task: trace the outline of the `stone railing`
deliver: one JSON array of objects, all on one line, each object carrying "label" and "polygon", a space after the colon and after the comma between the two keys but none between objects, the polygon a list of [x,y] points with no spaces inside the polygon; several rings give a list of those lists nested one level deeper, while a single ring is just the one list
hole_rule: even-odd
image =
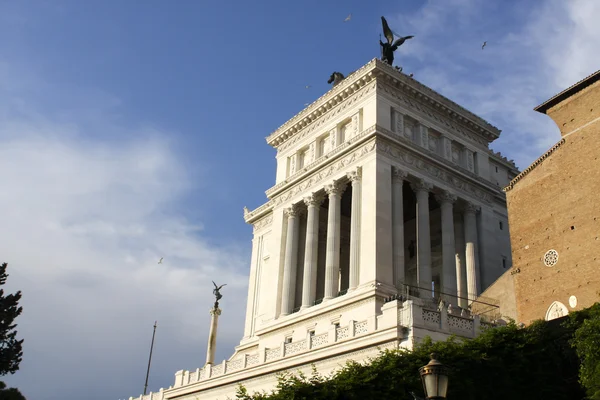
[{"label": "stone railing", "polygon": [[[210,365],[191,371],[178,371],[175,375],[175,381],[174,388],[189,385],[234,373],[309,352],[313,349],[322,348],[381,330],[402,328],[402,334],[406,339],[408,332],[407,327],[429,331],[435,331],[448,336],[454,334],[471,339],[476,336],[482,331],[496,325],[480,321],[479,315],[472,316],[467,313],[461,314],[459,309],[436,308],[432,301],[414,298],[410,299],[398,297],[390,300],[381,307],[381,314],[362,321],[349,320],[346,326],[331,325],[328,331],[315,335],[308,336],[304,339],[293,342],[283,342],[278,346],[270,348],[262,348],[258,352],[242,355],[230,361],[226,360],[218,364]],[[163,389],[158,392],[129,400],[164,400]]]}]

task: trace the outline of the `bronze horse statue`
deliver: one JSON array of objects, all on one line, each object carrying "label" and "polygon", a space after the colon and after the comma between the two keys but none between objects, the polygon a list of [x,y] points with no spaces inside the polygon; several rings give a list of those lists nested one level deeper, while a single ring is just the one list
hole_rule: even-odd
[{"label": "bronze horse statue", "polygon": [[329,84],[333,83],[333,87],[334,87],[338,84],[344,79],[345,79],[344,75],[341,73],[336,71],[332,73],[328,81],[326,82]]}]

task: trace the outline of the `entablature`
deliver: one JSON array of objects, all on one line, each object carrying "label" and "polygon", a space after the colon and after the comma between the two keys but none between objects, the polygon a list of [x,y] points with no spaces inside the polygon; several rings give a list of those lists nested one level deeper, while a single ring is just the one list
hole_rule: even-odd
[{"label": "entablature", "polygon": [[433,90],[377,59],[373,59],[369,63],[352,73],[341,82],[284,124],[266,138],[267,143],[279,150],[283,149],[284,143],[297,135],[301,134],[309,126],[322,119],[327,114],[334,110],[339,103],[343,104],[351,96],[373,80],[377,81],[378,87],[385,91],[387,86],[389,94],[400,96],[398,92],[402,92],[406,97],[402,96],[403,101],[412,101],[413,107],[417,108],[446,125],[457,132],[475,141],[486,145],[499,137],[501,131],[481,118]]}]

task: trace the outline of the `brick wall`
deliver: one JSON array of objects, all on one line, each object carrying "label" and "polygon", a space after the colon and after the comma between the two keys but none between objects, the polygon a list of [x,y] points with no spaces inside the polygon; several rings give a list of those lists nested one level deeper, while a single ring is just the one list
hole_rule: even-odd
[{"label": "brick wall", "polygon": [[[521,271],[514,276],[518,321],[528,323],[536,319],[544,319],[548,309],[555,300],[562,303],[570,310],[585,308],[600,300],[600,122],[591,122],[600,116],[600,85],[595,84],[587,88],[583,94],[566,100],[548,111],[548,115],[555,120],[563,132],[563,142],[555,150],[507,190],[507,200],[513,261],[513,268]],[[551,249],[558,251],[558,262],[550,267],[544,265],[544,254]],[[571,307],[568,300],[572,295],[577,298],[577,307]]]}]

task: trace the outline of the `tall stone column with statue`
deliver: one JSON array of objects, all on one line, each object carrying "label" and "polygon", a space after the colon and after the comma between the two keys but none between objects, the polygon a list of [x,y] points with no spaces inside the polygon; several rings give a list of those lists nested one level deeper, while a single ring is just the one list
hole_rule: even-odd
[{"label": "tall stone column with statue", "polygon": [[216,299],[213,308],[210,309],[211,321],[208,342],[206,364],[213,364],[216,348],[217,329],[218,325],[218,319],[222,312],[219,306],[219,301],[222,297],[220,291],[222,287],[226,285],[226,284],[219,286],[213,281],[214,288],[213,293]]}]

